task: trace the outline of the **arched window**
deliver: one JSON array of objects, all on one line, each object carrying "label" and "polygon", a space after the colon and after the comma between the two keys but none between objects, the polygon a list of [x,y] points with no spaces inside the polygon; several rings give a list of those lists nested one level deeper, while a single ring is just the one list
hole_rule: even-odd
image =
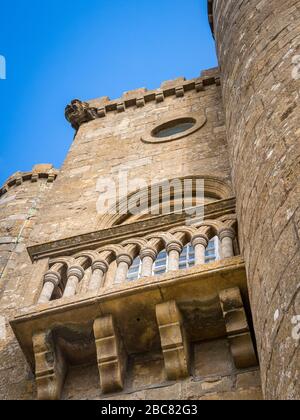
[{"label": "arched window", "polygon": [[133,281],[138,279],[141,277],[141,273],[142,263],[140,257],[137,257],[133,262],[133,263],[128,272],[127,279],[129,281]]},{"label": "arched window", "polygon": [[[195,266],[195,252],[193,247],[191,244],[187,244],[183,249],[180,258],[179,268],[183,270],[183,269],[187,269]],[[161,276],[167,272],[168,260],[168,253],[164,250],[159,253],[153,267],[153,276]],[[210,241],[206,250],[206,256],[205,263],[207,264],[215,261],[220,259],[219,244],[219,240],[217,236]],[[142,264],[141,258],[137,257],[134,261],[128,272],[128,276],[127,277],[128,281],[133,281],[137,280],[141,278]]]}]

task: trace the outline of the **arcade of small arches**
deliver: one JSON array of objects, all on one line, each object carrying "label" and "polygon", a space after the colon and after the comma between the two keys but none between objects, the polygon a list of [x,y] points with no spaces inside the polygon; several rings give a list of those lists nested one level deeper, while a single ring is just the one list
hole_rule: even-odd
[{"label": "arcade of small arches", "polygon": [[84,278],[87,285],[87,292],[98,293],[105,289],[135,281],[154,276],[159,276],[165,273],[212,263],[216,260],[230,258],[239,254],[239,247],[237,237],[236,215],[227,215],[215,220],[207,220],[194,226],[183,226],[173,228],[166,232],[153,233],[141,238],[128,239],[119,244],[113,244],[94,250],[83,251],[73,256],[60,257],[50,260],[49,269],[43,277],[43,284],[38,303],[42,304],[50,301],[74,296],[82,292],[80,285]]}]

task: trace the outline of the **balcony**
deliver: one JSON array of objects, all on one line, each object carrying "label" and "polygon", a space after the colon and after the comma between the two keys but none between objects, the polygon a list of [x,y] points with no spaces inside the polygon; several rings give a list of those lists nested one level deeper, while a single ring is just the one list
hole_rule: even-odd
[{"label": "balcony", "polygon": [[[205,221],[191,226],[185,226],[184,216],[174,214],[116,227],[68,239],[29,248],[29,253],[34,263],[34,275],[41,276],[36,305],[24,309],[11,321],[11,325],[25,355],[36,376],[39,399],[59,399],[68,367],[91,363],[98,363],[101,389],[103,393],[112,393],[123,389],[128,356],[151,351],[162,351],[168,380],[177,380],[189,375],[190,343],[228,337],[237,369],[257,365],[249,324],[250,314],[244,261],[239,254],[234,199],[229,199],[205,205]],[[217,261],[206,264],[206,250],[210,240],[216,236],[220,245],[220,255]],[[188,243],[194,250],[194,267],[182,270],[180,264],[182,251]],[[166,272],[159,276],[153,275],[155,262],[161,250],[168,254]],[[128,272],[138,257],[141,265],[140,278],[129,282]]]}]

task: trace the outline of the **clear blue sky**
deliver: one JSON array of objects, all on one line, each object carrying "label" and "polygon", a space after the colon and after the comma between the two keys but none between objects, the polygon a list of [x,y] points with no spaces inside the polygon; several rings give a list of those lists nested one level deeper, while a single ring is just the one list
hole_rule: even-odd
[{"label": "clear blue sky", "polygon": [[183,76],[190,78],[198,76],[200,71],[216,65],[214,45],[207,20],[207,0],[14,0],[1,0],[0,43],[0,54],[7,58],[7,81],[0,80],[0,185],[12,174],[19,170],[28,170],[36,163],[53,163],[56,167],[60,167],[71,144],[74,132],[64,118],[64,108],[73,98],[90,99],[102,96],[117,98],[125,91],[141,87],[156,88],[165,80]]}]

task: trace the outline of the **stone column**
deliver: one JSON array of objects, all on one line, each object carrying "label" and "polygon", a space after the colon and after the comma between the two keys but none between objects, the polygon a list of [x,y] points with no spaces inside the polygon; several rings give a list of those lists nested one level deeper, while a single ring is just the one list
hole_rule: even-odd
[{"label": "stone column", "polygon": [[228,258],[232,258],[234,255],[233,241],[235,237],[235,233],[233,229],[229,228],[227,229],[223,229],[223,230],[219,232],[219,238],[221,242],[221,251],[222,257],[223,259]]},{"label": "stone column", "polygon": [[125,254],[123,255],[118,256],[117,261],[117,269],[115,277],[115,284],[121,284],[125,282],[126,282],[129,268],[130,268],[133,262],[133,258],[128,255]]},{"label": "stone column", "polygon": [[92,274],[90,282],[88,289],[88,291],[97,291],[103,286],[105,274],[106,274],[109,268],[108,262],[104,261],[95,261],[92,266]]},{"label": "stone column", "polygon": [[195,262],[196,266],[205,264],[206,250],[207,246],[208,248],[209,238],[204,234],[198,234],[200,235],[195,235],[192,239],[192,246],[194,247],[195,253]]},{"label": "stone column", "polygon": [[147,277],[151,277],[153,274],[153,266],[155,261],[157,257],[157,251],[153,248],[146,248],[148,249],[143,249],[141,252],[140,257],[142,261],[142,271],[141,276],[142,278]]},{"label": "stone column", "polygon": [[180,256],[181,253],[183,248],[181,243],[178,241],[179,242],[174,242],[170,243],[167,247],[168,259],[168,265],[167,270],[168,272],[175,271],[179,270],[179,266]]},{"label": "stone column", "polygon": [[54,291],[56,287],[60,284],[61,278],[60,274],[57,272],[52,271],[48,271],[44,276],[44,285],[39,299],[37,304],[41,304],[49,302],[51,299]]},{"label": "stone column", "polygon": [[78,286],[80,282],[83,278],[85,273],[82,267],[78,266],[74,266],[69,269],[67,275],[67,279],[68,277],[66,288],[65,288],[63,296],[64,298],[69,297],[75,296],[77,291]]}]

